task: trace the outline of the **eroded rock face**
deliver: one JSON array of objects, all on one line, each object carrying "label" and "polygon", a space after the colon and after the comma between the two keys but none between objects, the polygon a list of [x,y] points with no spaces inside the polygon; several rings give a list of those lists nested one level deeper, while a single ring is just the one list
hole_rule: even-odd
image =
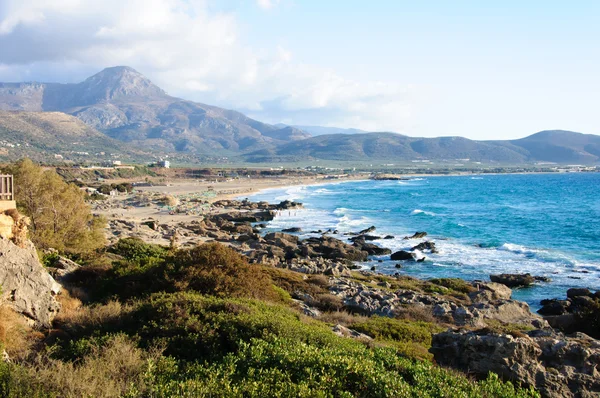
[{"label": "eroded rock face", "polygon": [[600,374],[598,368],[600,361],[600,342],[580,333],[569,337],[549,330],[535,330],[522,337],[500,334],[480,334],[476,332],[456,331],[448,331],[433,336],[431,351],[439,364],[463,370],[485,377],[490,371],[498,374],[505,379],[511,380],[526,386],[533,386],[541,392],[544,397],[554,398],[571,397],[597,397],[600,392]]},{"label": "eroded rock face", "polygon": [[50,327],[53,318],[59,310],[60,306],[55,297],[59,292],[61,287],[41,265],[34,245],[29,240],[21,248],[8,239],[0,239],[0,284],[2,288],[2,298],[16,311],[31,319],[34,324],[41,327]]}]

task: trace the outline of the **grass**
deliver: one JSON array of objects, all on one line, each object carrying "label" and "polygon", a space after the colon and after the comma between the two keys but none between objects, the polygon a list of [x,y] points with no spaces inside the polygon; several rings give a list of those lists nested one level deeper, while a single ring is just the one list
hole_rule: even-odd
[{"label": "grass", "polygon": [[[516,388],[492,375],[485,381],[475,382],[463,375],[434,366],[428,353],[432,333],[441,329],[428,321],[427,314],[414,308],[405,308],[406,319],[361,316],[344,312],[339,298],[328,293],[329,279],[322,276],[305,276],[291,271],[247,263],[246,259],[227,247],[216,244],[181,250],[172,250],[134,240],[125,240],[112,247],[112,256],[117,256],[112,267],[102,262],[80,269],[74,279],[72,293],[59,296],[64,309],[55,322],[56,330],[47,337],[45,348],[29,354],[13,364],[0,363],[0,397],[269,397],[273,396],[328,397],[392,396],[397,397],[536,397],[534,392]],[[293,308],[291,296],[309,294],[315,305],[328,310],[318,319],[308,318]],[[331,326],[337,322],[375,338],[369,342],[339,337],[332,332]]]}]

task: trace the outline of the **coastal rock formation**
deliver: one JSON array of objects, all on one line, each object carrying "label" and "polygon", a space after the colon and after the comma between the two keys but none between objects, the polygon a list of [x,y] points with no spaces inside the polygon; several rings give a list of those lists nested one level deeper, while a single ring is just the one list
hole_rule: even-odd
[{"label": "coastal rock formation", "polygon": [[416,232],[411,236],[406,236],[402,239],[406,240],[415,239],[420,239],[425,237],[426,235],[427,237],[427,232],[423,232],[425,231],[421,232]]},{"label": "coastal rock formation", "polygon": [[[508,324],[519,324],[531,327],[538,328],[548,326],[541,317],[531,313],[528,305],[522,302],[509,299],[510,293],[492,284],[479,283],[473,283],[475,290],[472,294],[477,300],[470,303],[458,300],[454,300],[449,296],[421,293],[411,290],[402,289],[394,291],[372,287],[344,278],[332,278],[330,288],[331,293],[341,298],[345,306],[353,310],[372,315],[378,315],[395,317],[401,313],[403,308],[407,306],[416,306],[428,309],[436,317],[459,326],[478,327],[485,327],[490,320]],[[487,296],[491,300],[484,300]]]},{"label": "coastal rock formation", "polygon": [[600,290],[593,294],[590,290],[583,288],[572,288],[567,291],[567,298],[562,300],[560,299],[549,299],[540,301],[542,306],[538,311],[548,322],[553,327],[567,333],[582,332],[589,334],[593,337],[600,338]]},{"label": "coastal rock formation", "polygon": [[433,336],[431,351],[437,363],[485,377],[491,371],[504,378],[526,386],[533,386],[541,392],[544,397],[553,398],[574,397],[596,397],[600,392],[600,373],[598,369],[600,362],[600,342],[580,333],[568,336],[549,330],[535,330],[517,337],[507,334],[488,333],[487,331],[475,332],[450,330]]},{"label": "coastal rock formation", "polygon": [[2,288],[2,298],[17,312],[22,314],[31,320],[36,326],[45,327],[50,327],[52,320],[60,308],[55,296],[59,293],[61,287],[41,265],[34,245],[29,240],[21,248],[8,239],[0,239],[0,284]]},{"label": "coastal rock formation", "polygon": [[534,277],[527,273],[528,274],[508,274],[490,275],[490,279],[492,282],[499,283],[503,284],[511,288],[516,287],[524,287],[532,285],[535,281]]},{"label": "coastal rock formation", "polygon": [[438,253],[438,251],[436,247],[434,242],[429,241],[425,241],[425,242],[420,243],[409,250],[413,251],[417,250],[422,251],[428,251],[433,254]]},{"label": "coastal rock formation", "polygon": [[415,259],[414,254],[403,250],[399,250],[401,251],[394,252],[390,257],[391,260],[396,261],[409,260],[413,260]]}]

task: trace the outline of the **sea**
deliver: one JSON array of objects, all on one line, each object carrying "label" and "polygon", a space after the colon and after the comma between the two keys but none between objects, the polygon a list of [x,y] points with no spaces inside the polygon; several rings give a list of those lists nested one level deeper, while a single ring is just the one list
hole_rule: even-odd
[{"label": "sea", "polygon": [[[280,212],[268,226],[265,232],[294,227],[302,227],[301,238],[320,235],[311,231],[337,230],[336,238],[348,239],[347,232],[357,232],[371,226],[376,226],[375,235],[391,235],[395,238],[371,242],[395,251],[408,249],[424,240],[435,241],[439,254],[417,253],[427,258],[423,263],[390,261],[389,256],[373,256],[369,262],[358,264],[366,269],[375,266],[377,272],[388,274],[398,273],[423,278],[457,277],[467,280],[489,280],[489,274],[512,273],[526,273],[550,278],[551,282],[538,282],[533,287],[514,289],[512,298],[527,302],[533,310],[540,308],[540,300],[547,298],[564,298],[569,288],[578,286],[600,291],[600,173],[553,173],[549,174],[519,174],[410,177],[400,181],[352,181],[262,190],[248,198],[275,202],[290,200],[302,202],[304,209]],[[418,231],[427,231],[427,238],[418,240],[403,240]]]}]

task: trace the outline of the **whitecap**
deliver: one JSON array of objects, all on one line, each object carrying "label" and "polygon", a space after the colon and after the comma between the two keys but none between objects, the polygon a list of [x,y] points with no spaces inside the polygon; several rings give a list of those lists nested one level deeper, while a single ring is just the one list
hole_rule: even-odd
[{"label": "whitecap", "polygon": [[416,209],[412,211],[411,214],[414,215],[422,214],[430,216],[435,216],[436,214],[432,212],[425,211],[420,209]]}]

